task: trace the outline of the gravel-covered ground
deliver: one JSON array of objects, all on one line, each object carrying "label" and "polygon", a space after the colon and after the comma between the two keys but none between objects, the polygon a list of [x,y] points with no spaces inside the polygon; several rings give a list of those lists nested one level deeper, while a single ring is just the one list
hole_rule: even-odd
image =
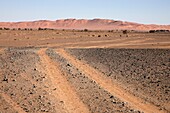
[{"label": "gravel-covered ground", "polygon": [[[30,31],[26,30],[0,30],[0,113],[23,113],[27,112],[32,113],[41,113],[45,112],[54,113],[86,113],[90,112],[95,113],[115,113],[119,112],[126,113],[126,112],[133,113],[145,111],[150,112],[153,110],[164,113],[170,113],[170,41],[170,33],[155,33],[139,32],[135,31],[124,34],[120,31],[90,31],[68,30],[34,30]],[[128,49],[117,49],[119,48],[130,48]],[[152,48],[150,49],[139,49],[141,48]],[[98,49],[100,48],[107,48],[105,49]]]},{"label": "gravel-covered ground", "polygon": [[127,113],[140,113],[140,111],[134,109],[129,107],[127,103],[122,101],[102,88],[94,81],[90,79],[85,75],[77,68],[69,62],[69,61],[62,57],[52,50],[48,50],[47,53],[50,57],[60,64],[60,66],[64,74],[67,79],[73,86],[83,102],[83,103],[87,105],[89,109],[92,113],[120,113],[118,112]]},{"label": "gravel-covered ground", "polygon": [[38,70],[36,65],[40,62],[39,56],[35,52],[39,49],[23,48],[10,48],[5,50],[4,54],[0,54],[0,75],[1,73],[0,80],[0,92],[4,95],[1,95],[0,99],[2,104],[0,104],[0,112],[3,113],[28,112],[32,113],[45,112],[56,113],[55,109],[54,108],[55,104],[52,102],[55,102],[53,98],[49,96],[49,93],[46,87],[45,88],[45,83],[48,82],[50,83],[50,81],[46,79],[46,77],[44,73],[42,73]]},{"label": "gravel-covered ground", "polygon": [[68,51],[78,59],[83,60],[88,64],[100,71],[106,76],[114,81],[116,80],[119,84],[120,82],[124,88],[136,96],[145,99],[145,100],[154,104],[162,109],[166,109],[166,110],[170,111],[170,78],[170,50],[168,49],[70,49],[66,51]]},{"label": "gravel-covered ground", "polygon": [[[104,80],[99,79],[95,79],[91,76],[95,76],[90,69],[88,74],[86,70],[93,67],[96,71],[103,73],[98,76],[104,76],[109,80],[119,83],[126,91],[131,93],[132,95],[150,103],[157,107],[157,111],[168,113],[170,111],[169,107],[170,97],[170,83],[169,85],[170,77],[170,50],[166,49],[70,49],[48,48],[23,47],[19,48],[6,48],[0,49],[0,113],[23,113],[27,112],[32,113],[41,113],[45,112],[54,113],[80,113],[77,111],[85,111],[93,113],[142,113],[143,111],[139,109],[140,105],[136,108],[134,105],[133,101],[126,101],[121,98],[108,89],[107,85],[110,85],[110,83],[103,85]],[[90,65],[88,68],[81,68],[72,61],[81,61],[78,64],[84,63]],[[149,110],[146,105],[142,110]],[[70,57],[76,58],[71,60]],[[120,92],[124,90],[119,89]],[[124,97],[127,95],[125,92]],[[68,57],[65,55],[71,55]]]}]

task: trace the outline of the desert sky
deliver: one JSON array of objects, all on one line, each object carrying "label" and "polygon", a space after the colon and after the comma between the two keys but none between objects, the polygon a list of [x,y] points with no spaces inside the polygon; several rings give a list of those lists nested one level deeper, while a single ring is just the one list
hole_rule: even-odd
[{"label": "desert sky", "polygon": [[83,19],[92,19],[96,18],[109,19],[127,21],[140,23],[147,24],[170,24],[170,15],[168,12],[170,9],[169,5],[170,1],[168,0],[114,0],[106,0],[108,1],[100,0],[63,0],[30,0],[1,0],[0,3],[0,22],[10,22],[8,21],[15,22],[22,21],[43,20],[53,20],[70,18]]}]

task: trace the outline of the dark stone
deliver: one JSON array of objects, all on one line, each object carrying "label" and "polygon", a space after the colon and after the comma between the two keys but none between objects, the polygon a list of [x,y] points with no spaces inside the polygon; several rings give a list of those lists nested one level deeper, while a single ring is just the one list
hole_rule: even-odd
[{"label": "dark stone", "polygon": [[110,98],[113,98],[113,96],[110,96]]}]

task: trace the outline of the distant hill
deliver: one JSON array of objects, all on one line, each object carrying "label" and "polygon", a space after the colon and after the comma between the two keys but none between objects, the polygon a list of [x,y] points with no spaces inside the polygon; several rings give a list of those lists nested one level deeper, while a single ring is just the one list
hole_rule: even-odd
[{"label": "distant hill", "polygon": [[104,19],[94,19],[90,20],[84,19],[63,19],[54,21],[46,20],[31,21],[23,22],[0,22],[0,28],[5,28],[3,27],[10,28],[45,28],[62,29],[81,29],[98,30],[108,30],[119,29],[136,30],[145,30],[143,31],[152,30],[157,30],[161,29],[166,30],[170,30],[170,25],[156,25],[152,24],[148,25],[146,24],[142,24],[130,22],[119,21]]}]

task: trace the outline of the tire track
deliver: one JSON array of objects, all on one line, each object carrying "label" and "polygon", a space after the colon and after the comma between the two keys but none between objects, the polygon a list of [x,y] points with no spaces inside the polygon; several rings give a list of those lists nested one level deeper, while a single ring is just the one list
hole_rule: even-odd
[{"label": "tire track", "polygon": [[[8,70],[5,68],[7,70],[4,70],[4,68],[2,73],[0,68],[0,75],[5,75],[7,72],[8,78],[7,76],[8,80],[7,85],[5,82],[1,82],[0,84],[2,87],[2,92],[8,94],[9,98],[13,98],[11,99],[16,103],[26,112],[40,112],[44,111],[52,113],[56,113],[56,111],[62,113],[68,113],[62,106],[59,99],[57,100],[54,95],[52,95],[53,90],[51,86],[49,85],[48,87],[44,85],[46,85],[49,83],[46,81],[50,79],[45,79],[42,77],[46,76],[42,74],[44,73],[38,73],[38,70],[35,71],[33,67],[37,65],[39,66],[40,63],[36,62],[36,63],[30,66],[26,65],[27,66],[23,65],[21,66],[20,63],[27,59],[22,59],[22,57],[19,58],[23,60],[19,60],[15,59],[15,61],[12,61],[18,64],[10,67],[11,63],[7,64],[6,65],[7,68],[9,66]],[[4,55],[1,55],[3,60],[5,60],[5,62],[10,62],[10,60],[9,59],[4,57]],[[14,54],[21,50],[16,50],[18,51],[12,52],[13,54],[10,56],[14,58],[16,55]],[[35,55],[37,51],[35,48],[35,50],[31,50],[35,52],[30,54],[33,55],[36,57],[38,57],[38,55],[35,56]],[[25,67],[25,70],[23,71],[19,71],[15,69],[17,69],[20,68]],[[9,70],[16,70],[14,73],[10,74],[12,73],[8,74],[8,71]],[[5,101],[5,97],[4,96],[3,102],[5,102],[3,105],[6,106],[6,103],[9,103]],[[30,65],[34,60],[31,59],[31,63],[28,59],[26,63],[30,63]],[[0,57],[0,64],[3,63],[3,62]],[[3,110],[5,111],[5,113],[10,111]],[[28,53],[28,57],[33,57],[31,56],[30,56]],[[12,90],[5,90],[9,88]],[[5,53],[7,54],[11,53],[10,52]],[[14,108],[12,107],[14,106],[10,107],[8,108]],[[0,108],[0,113],[1,113],[1,109]],[[11,80],[14,79],[14,81]],[[11,113],[13,111],[9,112]],[[1,64],[0,66],[1,68]]]},{"label": "tire track", "polygon": [[51,80],[52,84],[54,84],[55,85],[57,90],[56,91],[55,93],[57,98],[60,98],[58,99],[62,100],[63,105],[66,110],[68,110],[69,113],[89,113],[89,110],[87,108],[81,101],[76,94],[71,86],[67,81],[62,75],[62,74],[58,68],[57,64],[52,61],[46,54],[46,49],[40,49],[42,50],[38,51],[38,55],[39,55],[44,68],[45,68],[45,70],[48,78],[49,77]]},{"label": "tire track", "polygon": [[19,113],[26,113],[19,105],[12,100],[9,96],[2,92],[1,91],[1,95],[7,103],[11,105],[13,108],[14,109]]},{"label": "tire track", "polygon": [[74,57],[72,56],[63,49],[57,49],[56,52],[61,56],[66,59],[72,64],[82,71],[87,76],[91,79],[93,80],[102,87],[109,92],[123,101],[128,102],[129,105],[137,109],[146,113],[164,113],[167,111],[159,110],[159,108],[150,103],[147,102],[127,92],[116,84],[117,83],[114,83],[109,79],[103,76],[104,75],[93,68],[83,62],[81,62]]},{"label": "tire track", "polygon": [[[41,86],[42,90],[46,90],[44,91],[49,92],[52,94],[50,96],[56,97],[55,96],[51,90],[50,92],[50,88],[45,88],[45,86],[42,86],[46,84],[44,83],[45,84],[37,83],[37,81],[33,80],[28,74],[24,74],[24,72],[21,77],[26,80],[30,81],[32,84],[36,84],[36,86]],[[60,111],[62,113],[67,113],[68,111],[62,108],[64,107],[59,104],[61,103],[56,103],[55,108],[56,111]],[[54,101],[59,101],[59,99],[58,98],[54,98],[57,99]]]}]

